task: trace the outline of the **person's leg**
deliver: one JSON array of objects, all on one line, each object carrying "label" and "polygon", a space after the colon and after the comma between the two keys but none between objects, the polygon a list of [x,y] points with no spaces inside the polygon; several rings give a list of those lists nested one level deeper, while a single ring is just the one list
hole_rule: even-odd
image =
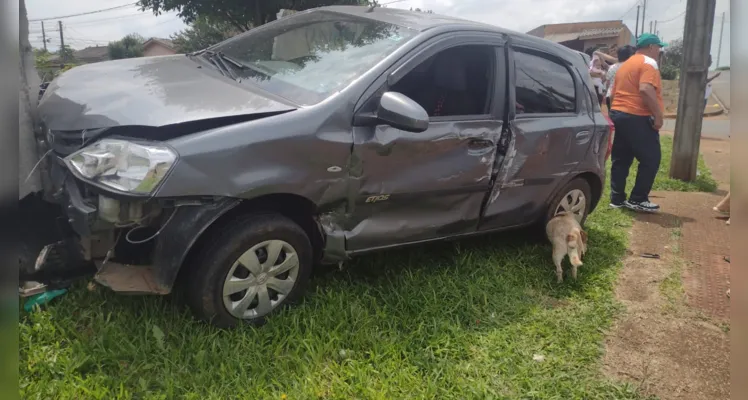
[{"label": "person's leg", "polygon": [[610,113],[610,108],[611,104],[610,97],[606,97],[605,100],[608,113],[609,111]]},{"label": "person's leg", "polygon": [[634,116],[632,120],[632,134],[629,141],[631,145],[635,158],[639,161],[639,165],[635,184],[630,196],[629,201],[634,207],[643,211],[657,211],[660,207],[649,202],[649,195],[659,168],[661,159],[661,149],[660,145],[659,132],[652,127],[649,117]]},{"label": "person's leg", "polygon": [[612,161],[610,182],[611,184],[611,207],[622,207],[626,199],[626,182],[634,156],[627,139],[629,136],[627,121],[628,115],[617,111],[610,111],[610,117],[614,124],[616,133],[614,136],[611,152],[611,161]]},{"label": "person's leg", "polygon": [[729,213],[730,209],[730,192],[728,192],[728,194],[713,208],[715,211]]}]

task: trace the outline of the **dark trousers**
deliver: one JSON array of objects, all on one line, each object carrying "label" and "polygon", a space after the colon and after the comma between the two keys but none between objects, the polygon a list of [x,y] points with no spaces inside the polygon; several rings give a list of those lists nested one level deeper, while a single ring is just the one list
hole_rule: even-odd
[{"label": "dark trousers", "polygon": [[638,160],[639,164],[634,187],[629,198],[630,201],[635,202],[647,201],[660,164],[661,156],[659,133],[652,125],[650,117],[633,115],[611,109],[609,115],[615,127],[615,133],[611,155],[612,162],[611,175],[611,202],[620,203],[626,200],[626,181],[634,159]]}]

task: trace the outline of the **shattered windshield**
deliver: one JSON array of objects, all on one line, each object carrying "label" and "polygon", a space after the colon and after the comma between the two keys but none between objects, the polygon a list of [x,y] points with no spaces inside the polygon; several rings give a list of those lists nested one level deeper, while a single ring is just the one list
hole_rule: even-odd
[{"label": "shattered windshield", "polygon": [[256,85],[267,91],[302,105],[310,105],[318,103],[336,92],[341,90],[416,34],[414,30],[378,21],[329,12],[313,12],[294,16],[229,40],[209,49],[236,62],[229,65],[239,80]]}]

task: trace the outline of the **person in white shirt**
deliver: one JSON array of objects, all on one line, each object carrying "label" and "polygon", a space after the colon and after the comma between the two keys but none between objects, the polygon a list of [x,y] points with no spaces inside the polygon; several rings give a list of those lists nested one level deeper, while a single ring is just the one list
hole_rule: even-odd
[{"label": "person in white shirt", "polygon": [[[706,81],[705,95],[704,102],[704,111],[706,111],[706,107],[708,106],[708,100],[712,93],[712,86],[711,82],[722,74],[720,72],[715,73],[712,77],[708,77]],[[711,54],[708,59],[708,65],[711,65],[712,61],[712,59]]]},{"label": "person in white shirt", "polygon": [[596,54],[607,62],[613,60],[618,61],[610,67],[607,72],[605,78],[606,91],[605,96],[605,100],[608,110],[610,110],[610,97],[616,72],[622,63],[629,59],[636,51],[635,47],[627,45],[617,49],[617,59],[614,58],[604,53],[596,52]]},{"label": "person in white shirt", "polygon": [[586,52],[591,58],[589,69],[593,84],[595,87],[599,103],[602,104],[604,95],[604,85],[603,80],[605,76],[608,66],[599,54],[594,48],[589,48]]}]

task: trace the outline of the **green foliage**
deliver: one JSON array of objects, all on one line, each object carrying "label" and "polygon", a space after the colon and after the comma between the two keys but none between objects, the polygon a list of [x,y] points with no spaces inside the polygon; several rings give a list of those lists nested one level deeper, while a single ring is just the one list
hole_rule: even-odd
[{"label": "green foliage", "polygon": [[669,43],[665,50],[662,58],[662,62],[663,66],[671,66],[675,67],[679,70],[682,64],[683,60],[683,39],[676,39]]},{"label": "green foliage", "polygon": [[205,17],[198,17],[188,28],[170,36],[178,52],[183,53],[187,53],[203,49],[229,38],[241,32],[229,24],[224,22],[213,22]]},{"label": "green foliage", "polygon": [[723,67],[719,67],[715,70],[720,71],[730,71],[730,66],[721,66]]},{"label": "green foliage", "polygon": [[[78,64],[74,58],[73,51],[68,45],[63,48],[53,53],[43,49],[33,49],[35,60],[35,67],[40,78],[44,82],[51,81],[60,74],[78,65]],[[66,59],[61,58],[61,53]],[[52,57],[56,57],[53,61]]]},{"label": "green foliage", "polygon": [[196,21],[200,16],[209,18],[213,21],[229,24],[240,31],[245,31],[276,19],[276,14],[282,9],[301,11],[312,8],[330,5],[365,5],[370,3],[366,0],[139,0],[138,4],[142,10],[151,10],[156,16],[164,12],[177,11],[180,18],[186,23],[190,24]]},{"label": "green foliage", "polygon": [[677,80],[679,76],[680,68],[681,67],[668,64],[663,64],[660,70],[661,78],[664,80]]},{"label": "green foliage", "polygon": [[122,38],[121,40],[109,43],[108,48],[109,58],[113,60],[139,57],[143,57],[143,44],[145,40],[143,37],[137,34],[129,34]]},{"label": "green foliage", "polygon": [[63,62],[72,62],[74,59],[74,50],[67,45],[65,45],[60,48],[56,53]]},{"label": "green foliage", "polygon": [[410,11],[413,11],[427,13],[433,13],[433,10],[427,10],[419,8],[412,8],[411,6]]}]

